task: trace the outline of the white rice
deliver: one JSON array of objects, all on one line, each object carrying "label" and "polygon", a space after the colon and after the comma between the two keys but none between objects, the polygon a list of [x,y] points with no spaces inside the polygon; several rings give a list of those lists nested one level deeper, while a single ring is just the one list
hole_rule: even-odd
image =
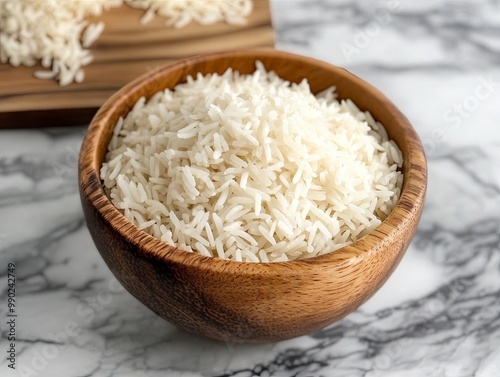
[{"label": "white rice", "polygon": [[36,70],[33,76],[40,79],[56,79],[62,87],[74,82],[83,82],[85,75],[82,68],[92,62],[93,58],[89,48],[99,38],[105,27],[104,22],[88,23],[87,17],[100,15],[106,10],[126,4],[133,7],[145,9],[145,14],[141,22],[145,23],[157,15],[165,18],[167,25],[180,28],[193,21],[204,25],[222,21],[233,24],[243,24],[252,10],[253,0],[83,0],[0,0],[0,63],[9,63],[14,66],[33,66],[38,62],[51,70]]},{"label": "white rice", "polygon": [[378,226],[393,209],[399,198],[403,181],[401,152],[396,144],[388,138],[384,128],[367,113],[361,112],[352,101],[336,101],[335,87],[313,96],[306,80],[297,85],[286,82],[257,62],[257,71],[252,75],[242,75],[229,69],[225,74],[198,75],[173,89],[155,94],[148,102],[142,98],[125,118],[118,121],[101,173],[106,191],[114,205],[131,221],[146,232],[174,246],[206,255],[243,262],[263,262],[286,261],[311,257],[334,251],[358,239]]},{"label": "white rice", "polygon": [[152,20],[155,14],[166,19],[165,24],[176,28],[182,28],[193,21],[203,25],[211,24],[222,21],[231,24],[245,24],[247,16],[251,13],[253,6],[252,0],[191,0],[187,2],[183,0],[128,0],[127,4],[133,7],[147,10],[140,22],[144,24]]},{"label": "white rice", "polygon": [[0,2],[0,61],[15,66],[23,65],[31,66],[40,60],[44,68],[51,68],[47,71],[35,71],[34,76],[40,79],[56,79],[61,86],[83,81],[84,74],[81,68],[91,62],[93,58],[88,48],[97,39],[104,29],[104,23],[90,24],[84,19],[91,15],[95,16],[112,7],[121,5],[122,0],[63,1],[57,0],[5,0]]}]

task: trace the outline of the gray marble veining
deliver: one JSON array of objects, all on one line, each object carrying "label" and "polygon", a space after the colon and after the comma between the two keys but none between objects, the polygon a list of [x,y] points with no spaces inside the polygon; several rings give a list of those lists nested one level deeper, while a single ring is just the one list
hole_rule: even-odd
[{"label": "gray marble veining", "polygon": [[6,299],[7,263],[16,262],[18,308],[17,371],[10,375],[5,357],[0,360],[0,376],[83,377],[171,376],[176,377],[283,377],[391,376],[400,377],[500,377],[500,2],[491,0],[430,1],[274,0],[272,5],[279,48],[311,56],[345,67],[379,88],[398,105],[415,126],[424,143],[429,161],[429,189],[425,211],[417,234],[399,268],[380,291],[356,312],[319,333],[275,344],[234,346],[202,339],[172,327],[138,302],[116,282],[97,252],[84,223],[77,188],[77,156],[84,128],[0,132],[0,306],[1,352],[7,349]]}]

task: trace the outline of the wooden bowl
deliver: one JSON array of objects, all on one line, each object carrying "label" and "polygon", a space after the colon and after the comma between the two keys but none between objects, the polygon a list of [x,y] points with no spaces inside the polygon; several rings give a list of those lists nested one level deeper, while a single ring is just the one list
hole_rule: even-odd
[{"label": "wooden bowl", "polygon": [[[312,59],[274,50],[253,50],[194,57],[145,75],[126,86],[105,103],[93,119],[82,145],[79,164],[79,181],[81,198],[87,224],[98,250],[113,273],[129,292],[159,315],[180,328],[215,339],[233,342],[266,342],[282,340],[314,332],[349,314],[375,293],[393,272],[407,248],[415,232],[424,204],[427,176],[426,161],[420,140],[409,122],[383,94],[346,70]],[[168,245],[140,230],[123,216],[105,195],[99,174],[114,127],[119,117],[128,113],[141,96],[151,97],[155,93],[185,81],[187,76],[200,72],[204,74],[215,72],[222,74],[229,66],[243,73],[253,73],[256,59],[262,61],[267,69],[276,71],[281,77],[296,83],[307,77],[313,92],[335,85],[341,98],[351,98],[361,109],[370,111],[376,119],[384,124],[390,136],[400,147],[404,156],[404,184],[399,202],[388,218],[372,232],[350,245],[330,254],[299,261],[272,263],[246,263],[222,260],[188,252]]]}]

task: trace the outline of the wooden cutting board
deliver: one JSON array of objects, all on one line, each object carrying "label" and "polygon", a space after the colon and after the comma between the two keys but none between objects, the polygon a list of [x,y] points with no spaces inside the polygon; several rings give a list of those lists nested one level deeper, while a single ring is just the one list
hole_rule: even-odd
[{"label": "wooden cutting board", "polygon": [[238,26],[219,23],[213,25],[203,26],[192,23],[181,29],[166,27],[162,18],[158,17],[145,25],[141,25],[139,21],[144,11],[124,6],[106,12],[98,19],[106,22],[106,29],[90,49],[96,59],[85,68],[85,81],[79,85],[75,83],[61,88],[54,80],[41,80],[33,77],[33,72],[44,68],[40,66],[30,67],[13,67],[7,64],[0,64],[0,128],[17,128],[79,125],[88,123],[99,107],[118,89],[130,81],[147,72],[189,56],[227,50],[257,47],[274,47],[274,34],[272,26],[269,0],[254,0],[254,9],[246,25]]}]

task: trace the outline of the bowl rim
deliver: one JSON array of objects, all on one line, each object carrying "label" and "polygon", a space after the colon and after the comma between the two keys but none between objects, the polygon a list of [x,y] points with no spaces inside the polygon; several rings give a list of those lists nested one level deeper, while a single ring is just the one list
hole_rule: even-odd
[{"label": "bowl rim", "polygon": [[[303,268],[315,268],[334,265],[342,266],[357,263],[369,255],[383,249],[398,233],[403,232],[414,222],[419,220],[425,199],[427,184],[427,165],[424,151],[419,138],[409,121],[384,94],[371,85],[345,69],[316,59],[278,50],[261,48],[240,50],[190,57],[160,68],[139,77],[123,87],[103,104],[90,123],[81,146],[79,161],[79,184],[81,199],[94,208],[111,227],[144,256],[201,269],[242,274],[279,274],[288,275],[295,274]],[[386,219],[372,231],[358,240],[333,252],[305,259],[282,262],[241,262],[206,256],[174,247],[141,230],[124,216],[111,202],[105,193],[101,182],[97,156],[99,141],[105,129],[114,125],[109,125],[111,116],[120,111],[120,106],[127,104],[127,95],[144,89],[160,77],[175,71],[184,71],[190,66],[203,62],[236,57],[258,59],[259,57],[292,59],[297,62],[322,68],[363,86],[369,95],[383,100],[389,114],[397,120],[405,132],[404,139],[408,146],[409,161],[404,160],[408,168],[405,173],[403,185],[399,201]]]}]

